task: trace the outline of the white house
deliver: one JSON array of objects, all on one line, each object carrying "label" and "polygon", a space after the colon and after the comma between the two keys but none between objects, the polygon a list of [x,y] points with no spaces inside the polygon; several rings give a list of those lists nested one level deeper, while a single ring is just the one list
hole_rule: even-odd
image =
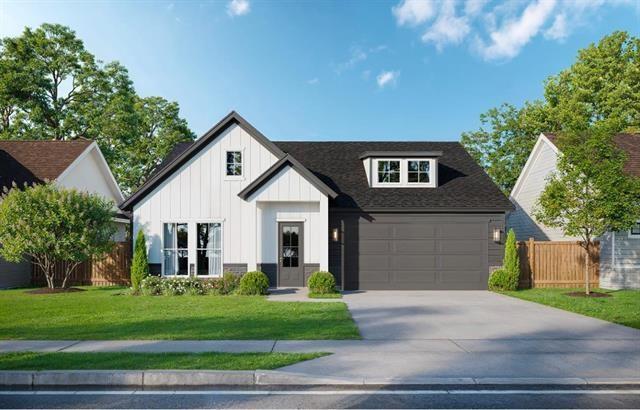
[{"label": "white house", "polygon": [[268,274],[272,286],[304,286],[309,275],[318,269],[332,271],[339,285],[349,289],[486,289],[490,266],[500,265],[505,212],[513,208],[508,200],[458,142],[272,142],[233,111],[196,141],[178,145],[143,186],[120,206],[132,213],[134,238],[141,229],[147,240],[151,272],[168,276],[220,277],[224,271],[244,272],[258,269]]},{"label": "white house", "polygon": [[[556,144],[557,138],[554,134],[543,133],[539,137],[509,197],[517,209],[508,215],[507,224],[509,228],[513,228],[519,241],[523,241],[532,238],[539,241],[576,241],[581,238],[564,236],[561,230],[545,226],[537,222],[533,215],[538,198],[543,191],[547,181],[557,169],[557,163],[560,152]],[[600,286],[604,288],[640,288],[640,221],[633,228],[625,232],[608,232],[600,239]],[[624,151],[627,156],[625,172],[640,177],[640,134],[619,134],[614,137],[614,142],[618,148]]]},{"label": "white house", "polygon": [[[51,181],[60,186],[100,194],[117,204],[123,201],[124,197],[107,164],[96,142],[84,139],[68,141],[0,141],[0,189],[11,189],[14,184],[20,187]],[[0,259],[0,288],[24,286],[30,284],[31,274],[31,262],[11,263]],[[118,230],[114,237],[114,241],[125,241],[129,228],[129,218],[120,213],[116,219]]]}]

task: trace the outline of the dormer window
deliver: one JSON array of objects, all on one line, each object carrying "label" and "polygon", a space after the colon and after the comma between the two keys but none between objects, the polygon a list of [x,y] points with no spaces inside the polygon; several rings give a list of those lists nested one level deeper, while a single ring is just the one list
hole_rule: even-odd
[{"label": "dormer window", "polygon": [[386,184],[388,183],[392,184],[396,183],[400,183],[400,175],[401,177],[400,164],[401,162],[398,160],[379,160],[377,170],[378,168],[378,183],[382,183]]},{"label": "dormer window", "polygon": [[382,188],[386,187],[403,188],[435,188],[437,185],[437,170],[438,158],[443,153],[439,151],[425,151],[423,152],[369,152],[363,153],[360,157],[363,163],[370,186]]}]

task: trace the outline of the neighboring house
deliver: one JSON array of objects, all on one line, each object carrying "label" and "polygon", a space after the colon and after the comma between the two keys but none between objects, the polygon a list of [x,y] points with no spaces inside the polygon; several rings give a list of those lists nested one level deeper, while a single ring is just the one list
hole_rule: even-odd
[{"label": "neighboring house", "polygon": [[[20,187],[52,181],[61,186],[99,194],[111,200],[116,204],[122,202],[123,196],[101,152],[96,143],[84,138],[71,141],[0,141],[0,190],[11,189],[14,184]],[[28,285],[31,279],[31,265],[29,261],[18,263],[10,263],[0,258],[0,288],[23,286]],[[130,220],[126,216],[120,213],[116,219],[119,228],[113,240],[124,241],[127,235]]]},{"label": "neighboring house", "polygon": [[[518,240],[522,241],[532,238],[539,241],[577,241],[581,238],[564,236],[561,230],[545,226],[536,222],[533,214],[538,198],[543,191],[547,181],[556,170],[558,157],[560,153],[556,144],[557,138],[554,134],[545,133],[540,135],[509,197],[517,209],[508,215],[508,227],[514,229]],[[604,288],[640,288],[640,220],[631,230],[624,232],[608,232],[600,239],[600,286]],[[614,142],[618,148],[624,151],[627,156],[625,170],[628,174],[640,177],[640,134],[619,134],[614,137]]]},{"label": "neighboring house", "polygon": [[330,270],[344,289],[486,289],[490,268],[502,264],[505,215],[513,206],[458,142],[272,142],[233,111],[195,142],[178,145],[147,182],[121,205],[121,209],[132,212],[134,237],[140,229],[146,234],[151,272],[168,276],[220,277],[224,271],[244,272],[259,269],[268,275],[272,286],[304,286],[309,275],[316,270]]}]

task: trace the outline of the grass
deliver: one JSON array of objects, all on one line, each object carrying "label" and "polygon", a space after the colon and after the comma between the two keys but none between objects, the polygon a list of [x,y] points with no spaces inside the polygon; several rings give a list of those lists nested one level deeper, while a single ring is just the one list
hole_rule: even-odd
[{"label": "grass", "polygon": [[627,326],[640,329],[640,290],[622,290],[616,291],[597,289],[593,291],[611,294],[611,297],[597,298],[572,297],[564,294],[574,291],[579,291],[584,289],[535,288],[523,290],[507,292],[502,293],[522,299],[558,308],[592,317]]},{"label": "grass", "polygon": [[85,292],[34,295],[25,293],[24,289],[0,291],[0,339],[38,339],[57,340],[92,339],[96,340],[151,339],[185,340],[192,339],[359,339],[359,331],[344,303],[270,302],[260,296],[133,296],[124,294],[125,288],[109,288],[87,287]]},{"label": "grass", "polygon": [[122,352],[100,353],[43,353],[27,352],[25,353],[12,353],[0,354],[0,370],[144,370],[157,369],[190,370],[269,370],[328,355],[325,353],[186,353],[126,353]]},{"label": "grass", "polygon": [[308,297],[314,299],[338,299],[342,298],[342,294],[337,292],[335,293],[317,293],[309,292]]}]

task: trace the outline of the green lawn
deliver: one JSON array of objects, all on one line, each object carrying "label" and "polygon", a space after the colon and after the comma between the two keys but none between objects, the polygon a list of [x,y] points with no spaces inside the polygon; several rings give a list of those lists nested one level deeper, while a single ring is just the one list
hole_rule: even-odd
[{"label": "green lawn", "polygon": [[124,294],[125,289],[88,287],[86,292],[55,294],[27,294],[24,289],[0,291],[0,339],[94,339],[98,340],[119,339],[334,339],[355,339],[360,337],[357,327],[344,303],[270,302],[263,297],[243,296],[132,296]]},{"label": "green lawn", "polygon": [[599,289],[594,291],[611,294],[609,298],[595,298],[573,297],[565,295],[567,292],[584,290],[582,289],[536,288],[509,292],[504,292],[504,294],[573,312],[597,318],[627,326],[640,329],[640,290],[624,290],[614,291]]},{"label": "green lawn", "polygon": [[67,353],[40,353],[28,352],[26,353],[14,353],[0,354],[0,370],[143,370],[156,369],[189,370],[269,370],[324,356],[327,353],[190,353]]}]

